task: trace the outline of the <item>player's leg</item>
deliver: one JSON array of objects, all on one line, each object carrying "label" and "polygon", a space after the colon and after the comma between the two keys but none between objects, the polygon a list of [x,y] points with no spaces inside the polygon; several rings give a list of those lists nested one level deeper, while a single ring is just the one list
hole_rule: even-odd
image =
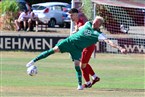
[{"label": "player's leg", "polygon": [[86,68],[90,69],[88,70],[90,75],[91,75],[93,80],[92,79],[91,85],[93,85],[97,82],[101,80],[100,79],[95,73],[91,66],[88,64],[87,63]]},{"label": "player's leg", "polygon": [[[93,82],[93,84],[97,81],[94,79],[98,78],[95,73],[93,69],[92,68],[88,63],[93,52],[95,48],[95,44],[92,45],[84,49],[82,53],[81,63],[81,67],[84,79],[85,79],[86,83],[83,85],[87,88],[90,88],[92,85]],[[90,81],[89,74],[92,76],[92,80],[93,78],[92,84]]]},{"label": "player's leg", "polygon": [[[48,50],[47,50],[41,53],[35,58],[32,60],[35,62],[39,60],[43,59],[54,53],[55,53],[56,49],[56,47],[53,48]],[[59,49],[58,46],[57,49]]]},{"label": "player's leg", "polygon": [[26,64],[26,67],[30,67],[31,66],[36,62],[39,60],[43,59],[49,56],[50,55],[56,53],[54,52],[59,52],[59,50],[58,46],[55,46],[54,48],[47,50],[39,54],[36,58],[32,59],[29,63]]},{"label": "player's leg", "polygon": [[65,39],[57,43],[55,47],[51,49],[45,51],[41,53],[35,58],[28,63],[27,62],[26,67],[30,67],[31,66],[36,62],[39,60],[43,59],[50,55],[55,53],[56,52],[66,52],[67,50],[67,48],[65,48],[70,46],[67,46],[67,40]]},{"label": "player's leg", "polygon": [[93,79],[91,83],[93,86],[96,82],[100,81],[100,79],[95,73],[93,69],[89,63],[89,61],[93,52],[95,48],[95,44],[92,45],[86,48],[86,50],[87,48],[85,57],[84,61],[85,59],[84,63],[88,63],[86,64],[86,68],[88,69],[88,71],[92,78]]},{"label": "player's leg", "polygon": [[81,63],[80,63],[83,75],[83,76],[85,80],[85,82],[84,87],[89,88],[92,86],[89,76],[89,74],[93,72],[95,74],[93,70],[92,72],[93,68],[92,70],[91,68],[91,72],[90,69],[88,66],[89,64],[88,63],[90,59],[92,53],[94,49],[94,45],[92,45],[84,49],[83,50],[81,59]]},{"label": "player's leg", "polygon": [[71,48],[70,51],[69,51],[73,61],[74,61],[74,64],[76,72],[76,76],[78,81],[78,85],[77,89],[79,90],[83,90],[82,81],[82,74],[80,66],[80,60],[79,62],[81,55],[81,51],[78,51],[76,48],[76,50],[72,48],[74,47],[69,47]]},{"label": "player's leg", "polygon": [[85,84],[83,86],[86,88],[90,88],[92,86],[89,75],[89,69],[87,67],[87,63],[80,63],[83,76],[85,80]]},{"label": "player's leg", "polygon": [[78,82],[78,88],[76,89],[80,90],[83,90],[82,83],[82,73],[80,67],[80,61],[76,60],[74,60],[75,69],[76,71],[76,75]]}]

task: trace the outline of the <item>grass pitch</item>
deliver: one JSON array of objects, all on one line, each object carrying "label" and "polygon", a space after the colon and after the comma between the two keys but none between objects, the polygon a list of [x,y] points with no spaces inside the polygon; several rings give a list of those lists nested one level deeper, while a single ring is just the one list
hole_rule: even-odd
[{"label": "grass pitch", "polygon": [[101,79],[101,81],[94,85],[93,86],[93,87],[89,89],[85,89],[81,91],[76,90],[77,86],[77,82],[75,74],[75,70],[72,62],[69,56],[69,54],[58,54],[52,55],[45,59],[39,61],[35,64],[38,68],[38,75],[32,77],[27,75],[26,73],[26,69],[25,64],[35,57],[40,53],[38,52],[1,52],[1,59],[0,74],[1,72],[0,81],[1,86],[0,93],[1,97],[144,97],[145,95],[145,75],[144,77],[145,69],[145,56],[142,54],[129,54],[125,55],[121,54],[98,54],[97,53],[96,58],[91,58],[90,63],[96,73]]}]

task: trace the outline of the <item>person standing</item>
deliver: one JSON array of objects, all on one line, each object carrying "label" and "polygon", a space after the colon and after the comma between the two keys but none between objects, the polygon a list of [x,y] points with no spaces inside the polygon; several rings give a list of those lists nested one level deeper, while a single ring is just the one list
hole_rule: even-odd
[{"label": "person standing", "polygon": [[[85,65],[84,68],[81,68],[83,74],[84,80],[85,78],[85,82],[84,86],[85,88],[89,88],[94,84],[100,80],[101,79],[97,76],[89,63],[89,61],[93,52],[95,48],[95,44],[92,44],[92,45],[83,49],[82,56],[80,62],[81,65]],[[79,32],[79,28],[84,25],[84,21],[80,18],[79,17],[79,11],[75,8],[73,8],[68,12],[71,19],[74,23],[75,26],[73,27],[75,28],[72,34],[77,32],[78,30]],[[89,75],[91,75],[93,80],[91,83]]]}]

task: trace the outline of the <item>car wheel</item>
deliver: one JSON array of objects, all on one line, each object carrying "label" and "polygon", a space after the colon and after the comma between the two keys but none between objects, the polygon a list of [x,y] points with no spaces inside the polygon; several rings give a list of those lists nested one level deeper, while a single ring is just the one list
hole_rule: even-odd
[{"label": "car wheel", "polygon": [[56,20],[55,19],[51,19],[48,24],[49,27],[55,27],[56,23]]}]

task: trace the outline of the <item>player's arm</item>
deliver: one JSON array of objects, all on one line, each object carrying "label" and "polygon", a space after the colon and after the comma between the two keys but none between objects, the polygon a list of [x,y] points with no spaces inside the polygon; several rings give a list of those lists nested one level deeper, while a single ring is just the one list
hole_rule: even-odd
[{"label": "player's arm", "polygon": [[127,53],[126,49],[114,43],[110,40],[103,34],[103,33],[99,35],[98,39],[101,40],[102,40],[114,48],[116,48],[120,50],[122,54],[123,53]]},{"label": "player's arm", "polygon": [[116,48],[120,50],[121,52],[122,53],[126,53],[126,49],[114,43],[110,40],[108,39],[104,39],[105,42],[114,48]]}]

